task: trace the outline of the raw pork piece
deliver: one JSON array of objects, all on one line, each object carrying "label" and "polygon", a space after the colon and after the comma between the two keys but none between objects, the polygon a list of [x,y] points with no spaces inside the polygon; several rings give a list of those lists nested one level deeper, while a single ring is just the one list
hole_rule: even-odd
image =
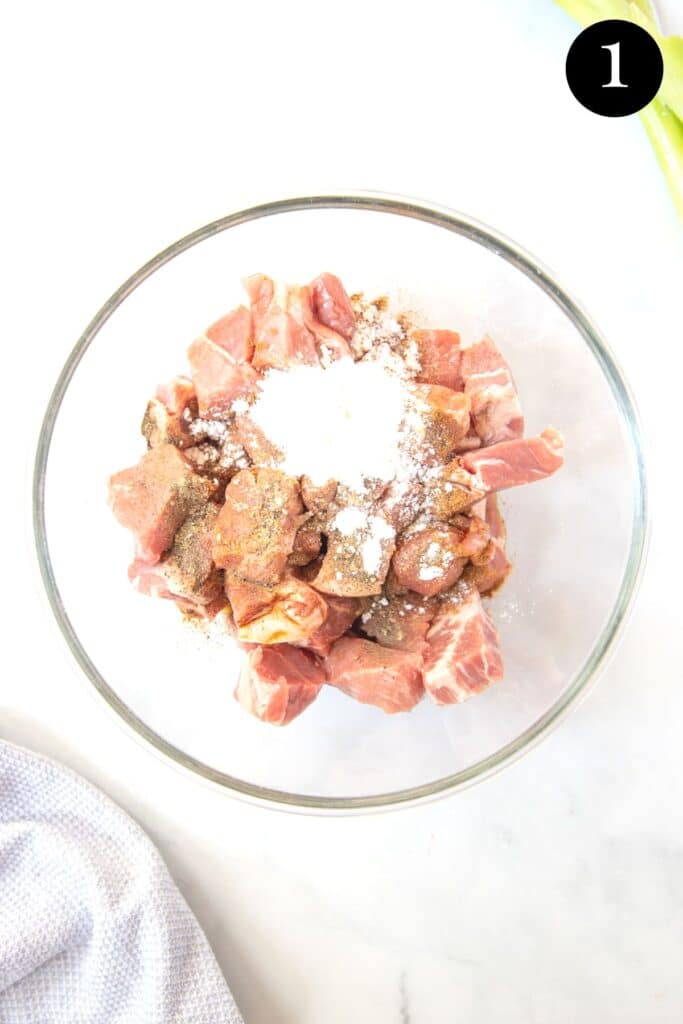
[{"label": "raw pork piece", "polygon": [[363,599],[325,595],[324,600],[327,607],[327,613],[323,624],[306,640],[299,644],[321,656],[327,656],[334,642],[346,632],[361,613],[365,605]]},{"label": "raw pork piece", "polygon": [[396,594],[388,598],[381,597],[374,600],[367,611],[361,617],[360,629],[369,637],[385,647],[423,652],[425,640],[437,607],[436,602],[412,591],[404,594]]},{"label": "raw pork piece", "polygon": [[525,484],[546,478],[558,470],[563,465],[564,441],[559,432],[553,428],[547,428],[539,436],[502,442],[464,455],[461,460],[462,464],[473,476],[474,486],[487,493]]},{"label": "raw pork piece", "polygon": [[334,500],[337,490],[337,483],[333,479],[322,485],[314,484],[312,480],[307,476],[303,476],[300,482],[302,499],[307,509],[316,514],[321,514],[325,513],[328,507]]},{"label": "raw pork piece", "polygon": [[320,555],[322,547],[322,534],[315,526],[305,522],[299,529],[296,535],[292,552],[289,557],[288,562],[289,566],[303,566],[308,564]]},{"label": "raw pork piece", "polygon": [[382,585],[387,574],[395,546],[394,529],[383,515],[370,515],[365,526],[349,534],[338,532],[333,523],[327,530],[327,550],[323,559],[320,571],[313,582],[314,587],[326,594],[348,597],[363,597],[381,593]]},{"label": "raw pork piece", "polygon": [[234,695],[243,708],[261,720],[276,725],[284,725],[290,722],[315,700],[325,680],[325,673],[318,659],[312,653],[285,644],[278,646],[257,648],[248,652]]},{"label": "raw pork piece", "polygon": [[181,448],[191,446],[194,442],[189,429],[190,422],[196,417],[198,409],[194,386],[189,378],[179,375],[168,384],[159,387],[155,396],[149,401],[142,421],[141,430],[150,448],[166,443],[171,443]]},{"label": "raw pork piece", "polygon": [[250,311],[244,306],[239,306],[211,325],[206,331],[206,335],[209,339],[228,353],[236,363],[249,363],[253,354],[252,320]]},{"label": "raw pork piece", "polygon": [[348,342],[353,335],[355,328],[355,316],[348,296],[340,279],[331,273],[321,273],[309,286],[312,309],[317,321],[335,332]]},{"label": "raw pork piece", "polygon": [[483,605],[478,590],[462,587],[461,593],[455,595],[455,599],[443,602],[427,634],[427,646],[424,656],[424,685],[433,700],[440,705],[458,703],[483,690],[504,676],[497,632]]},{"label": "raw pork piece", "polygon": [[116,519],[135,534],[137,558],[154,565],[172,545],[176,532],[188,516],[202,507],[209,499],[214,489],[211,483],[193,472],[187,460],[177,447],[171,444],[164,444],[148,450],[137,465],[114,474],[109,480],[109,501]]},{"label": "raw pork piece", "polygon": [[225,604],[221,574],[215,567],[212,556],[212,532],[219,510],[217,505],[211,503],[190,515],[176,533],[170,552],[162,561],[154,565],[136,559],[129,568],[128,575],[135,589],[144,594],[174,600],[183,611],[204,614],[215,612]]},{"label": "raw pork piece", "polygon": [[463,557],[459,552],[461,537],[460,531],[443,526],[428,528],[411,534],[400,540],[391,563],[394,576],[399,585],[427,597],[435,595],[449,589],[461,575],[467,561],[467,556]]},{"label": "raw pork piece", "polygon": [[423,383],[439,385],[455,390],[461,390],[460,364],[461,360],[460,337],[457,332],[446,330],[412,330],[409,337],[416,343],[421,368],[416,379]]},{"label": "raw pork piece", "polygon": [[456,453],[461,454],[481,447],[482,441],[480,437],[477,433],[473,425],[471,424],[468,433],[458,441],[456,448]]},{"label": "raw pork piece", "polygon": [[253,275],[245,280],[244,284],[250,298],[254,333],[254,351],[252,359],[253,366],[260,369],[276,368],[283,369],[303,363],[314,365],[319,362],[314,335],[287,310],[288,292],[286,286],[276,286],[272,280],[262,275]]},{"label": "raw pork piece", "polygon": [[252,419],[248,411],[235,416],[234,423],[234,433],[236,443],[243,448],[254,463],[260,465],[270,465],[275,466],[282,461],[283,455],[279,448],[269,441],[263,431]]},{"label": "raw pork piece", "polygon": [[238,471],[225,490],[225,502],[220,512],[214,533],[214,560],[219,567],[226,569],[226,575],[267,586],[276,584],[283,574],[288,557],[292,551],[297,531],[307,517],[300,497],[298,481],[277,470],[268,468],[252,468]]},{"label": "raw pork piece", "polygon": [[472,419],[475,430],[484,445],[521,437],[523,433],[524,425],[522,410],[509,366],[493,341],[488,337],[463,350],[460,371],[464,384],[465,392],[471,397]]},{"label": "raw pork piece", "polygon": [[264,644],[303,643],[316,634],[325,621],[328,611],[325,599],[303,580],[290,576],[273,586],[269,587],[233,579],[226,579],[226,593],[232,609],[240,640],[252,644]]},{"label": "raw pork piece", "polygon": [[450,522],[450,529],[459,534],[459,538],[454,549],[458,556],[475,559],[484,551],[490,541],[490,528],[486,519],[474,514],[465,515],[460,514],[453,517]]},{"label": "raw pork piece", "polygon": [[332,649],[326,660],[328,682],[362,703],[374,705],[389,713],[411,710],[424,695],[420,655],[413,652],[388,648],[369,640],[355,637],[342,637],[333,644]]},{"label": "raw pork piece", "polygon": [[343,335],[319,320],[314,309],[311,287],[297,288],[290,287],[288,291],[288,311],[315,336],[322,364],[326,365],[333,360],[344,357],[352,357],[351,348]]},{"label": "raw pork piece", "polygon": [[473,505],[484,497],[484,491],[476,487],[471,473],[463,468],[461,459],[455,459],[444,466],[434,468],[426,477],[424,483],[425,510],[439,520],[445,521]]},{"label": "raw pork piece", "polygon": [[[504,521],[500,512],[496,495],[492,494],[486,497],[485,508],[485,514],[490,533],[490,544],[489,556],[467,566],[463,574],[463,580],[475,585],[480,593],[490,595],[500,587],[507,577],[512,567],[505,551],[506,533]],[[484,557],[488,552],[483,551]]]},{"label": "raw pork piece", "polygon": [[466,435],[470,427],[470,400],[468,396],[441,385],[417,384],[410,389],[416,399],[415,406],[418,415],[418,423],[412,416],[408,427],[415,432],[415,442],[419,449],[420,459],[426,465],[434,465],[446,462],[453,456],[460,440]]},{"label": "raw pork piece", "polygon": [[235,362],[226,350],[205,337],[200,337],[191,344],[188,350],[188,358],[197,395],[200,415],[205,418],[228,412],[234,400],[247,395],[254,391],[260,377],[249,364]]}]

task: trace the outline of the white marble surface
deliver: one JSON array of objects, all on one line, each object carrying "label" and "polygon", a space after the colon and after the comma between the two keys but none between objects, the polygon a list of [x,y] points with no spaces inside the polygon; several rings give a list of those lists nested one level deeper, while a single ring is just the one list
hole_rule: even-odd
[{"label": "white marble surface", "polygon": [[[494,0],[451,4],[452,23],[445,26],[437,0],[405,7],[351,3],[333,12],[317,4],[259,5],[118,5],[115,12],[70,1],[16,5],[0,46],[10,152],[2,197],[3,333],[6,355],[3,531],[4,667],[0,696],[0,735],[55,756],[101,786],[151,833],[207,933],[249,1024],[491,1024],[674,1023],[683,1018],[683,774],[680,599],[679,414],[683,335],[680,308],[683,254],[679,224],[637,119],[603,121],[578,108],[563,85],[564,55],[577,29],[549,0]],[[596,315],[632,382],[648,434],[654,521],[650,561],[624,642],[593,694],[545,743],[504,774],[451,800],[405,812],[349,820],[290,816],[239,803],[184,776],[132,740],[102,708],[66,654],[41,600],[28,535],[27,486],[36,422],[65,354],[91,314],[128,273],[173,238],[252,197],[346,185],[412,193],[449,203],[498,226],[543,258]],[[681,31],[682,5],[665,4],[666,24]]]}]

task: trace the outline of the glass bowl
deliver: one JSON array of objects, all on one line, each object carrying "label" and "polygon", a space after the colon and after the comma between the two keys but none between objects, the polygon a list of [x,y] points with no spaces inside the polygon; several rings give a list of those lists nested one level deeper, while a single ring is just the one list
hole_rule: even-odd
[{"label": "glass bowl", "polygon": [[[455,791],[498,770],[530,748],[579,699],[605,662],[636,590],[646,543],[646,491],[640,430],[626,382],[594,324],[545,268],[511,241],[464,215],[419,201],[360,193],[279,200],[231,214],[190,234],[159,254],[124,283],[92,320],[66,362],[48,405],[38,446],[34,485],[35,534],[41,571],[56,619],[80,666],[107,703],[135,733],[180,766],[235,793],[287,809],[350,810],[387,807]],[[209,637],[183,621],[172,604],[136,594],[126,580],[132,539],[114,520],[105,499],[108,474],[136,461],[145,449],[138,427],[147,400],[158,383],[185,369],[185,347],[204,327],[243,299],[240,278],[258,270],[293,282],[310,280],[322,270],[337,272],[350,291],[389,295],[395,306],[413,311],[419,324],[457,328],[466,340],[489,332],[500,344],[514,371],[530,434],[552,424],[566,435],[566,465],[555,477],[503,495],[514,572],[490,607],[500,633],[506,672],[504,681],[462,705],[439,709],[426,699],[412,713],[392,716],[353,701],[330,686],[296,722],[281,730],[251,719],[231,697],[242,653],[229,640]]]}]

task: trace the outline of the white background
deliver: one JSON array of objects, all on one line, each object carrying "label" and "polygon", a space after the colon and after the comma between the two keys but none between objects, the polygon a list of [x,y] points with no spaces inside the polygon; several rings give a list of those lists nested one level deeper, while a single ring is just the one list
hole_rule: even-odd
[{"label": "white background", "polygon": [[[484,0],[443,4],[430,0],[414,4],[65,3],[17,3],[0,39],[4,140],[2,206],[3,432],[2,572],[4,600],[0,735],[61,759],[101,786],[147,829],[204,927],[249,1024],[541,1024],[679,1022],[683,1017],[683,704],[681,604],[680,443],[683,254],[679,224],[638,118],[603,120],[579,108],[566,89],[562,67],[577,26],[548,0]],[[622,647],[591,697],[559,730],[513,769],[451,800],[406,812],[347,820],[289,816],[244,805],[185,777],[132,740],[95,699],[66,654],[41,600],[28,533],[27,485],[37,424],[60,364],[90,316],[129,272],[179,235],[250,200],[335,187],[364,187],[413,194],[461,208],[511,235],[549,264],[597,317],[634,387],[647,432],[654,518],[651,554],[642,590]],[[683,31],[683,5],[674,0],[662,7],[668,29]]]}]

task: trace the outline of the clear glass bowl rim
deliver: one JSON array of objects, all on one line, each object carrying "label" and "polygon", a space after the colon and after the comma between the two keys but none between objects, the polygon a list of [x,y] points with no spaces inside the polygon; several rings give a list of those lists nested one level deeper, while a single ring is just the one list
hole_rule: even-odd
[{"label": "clear glass bowl rim", "polygon": [[[239,210],[194,230],[155,255],[118,288],[95,315],[74,346],[55,384],[42,422],[35,457],[32,496],[34,537],[39,567],[48,600],[60,630],[78,664],[105,702],[135,735],[176,766],[249,801],[275,809],[313,813],[385,810],[441,797],[463,789],[490,776],[514,762],[541,740],[584,695],[613,651],[638,588],[647,549],[648,531],[648,502],[643,440],[638,413],[629,387],[611,351],[592,319],[561,285],[552,271],[511,239],[466,214],[419,199],[377,192],[350,191],[279,199]],[[604,373],[619,409],[634,461],[636,484],[633,495],[631,543],[620,589],[609,618],[584,663],[560,698],[538,719],[510,743],[463,770],[419,786],[367,796],[335,797],[295,794],[259,786],[218,771],[178,749],[144,723],[116,694],[90,659],[70,621],[60,595],[52,565],[45,522],[45,482],[52,435],[65,393],[84,353],[106,321],[136,288],[162,266],[189,248],[217,234],[255,219],[294,212],[325,209],[346,209],[387,213],[415,219],[466,237],[504,259],[535,282],[562,309],[579,332]]]}]

